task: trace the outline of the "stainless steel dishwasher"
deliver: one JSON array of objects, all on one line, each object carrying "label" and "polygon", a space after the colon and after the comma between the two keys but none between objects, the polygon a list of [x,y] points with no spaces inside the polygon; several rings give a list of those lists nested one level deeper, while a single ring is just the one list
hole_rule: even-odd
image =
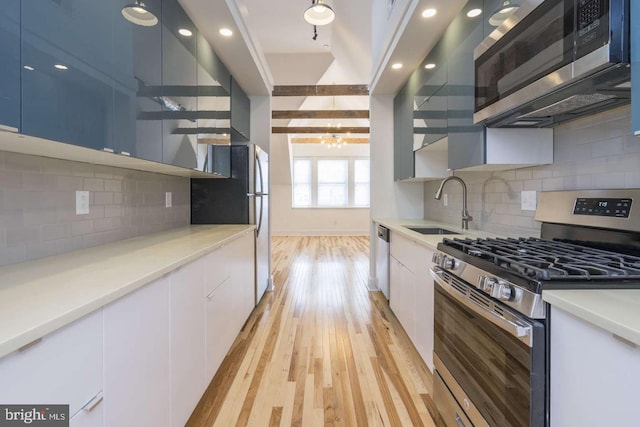
[{"label": "stainless steel dishwasher", "polygon": [[377,237],[376,254],[376,274],[378,283],[378,287],[383,293],[387,300],[389,299],[389,283],[390,279],[389,272],[389,263],[390,249],[389,238],[390,236],[389,229],[378,223],[377,231],[378,239]]}]

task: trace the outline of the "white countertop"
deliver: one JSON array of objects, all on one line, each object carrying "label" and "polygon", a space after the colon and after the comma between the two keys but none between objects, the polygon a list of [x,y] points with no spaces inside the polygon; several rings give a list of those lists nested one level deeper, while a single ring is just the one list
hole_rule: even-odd
[{"label": "white countertop", "polygon": [[200,225],[175,229],[120,241],[105,245],[0,268],[0,358],[37,339],[115,300],[255,228],[255,225]]},{"label": "white countertop", "polygon": [[543,300],[556,307],[640,346],[640,290],[547,290],[543,291]]},{"label": "white countertop", "polygon": [[[437,244],[441,242],[443,238],[468,238],[489,237],[496,237],[495,235],[475,230],[463,230],[459,227],[453,226],[435,221],[423,219],[408,219],[386,218],[374,218],[373,221],[389,228],[392,232],[396,232],[406,237],[431,248],[435,249]],[[460,234],[425,235],[409,229],[405,226],[434,227],[441,228],[455,232]]]}]

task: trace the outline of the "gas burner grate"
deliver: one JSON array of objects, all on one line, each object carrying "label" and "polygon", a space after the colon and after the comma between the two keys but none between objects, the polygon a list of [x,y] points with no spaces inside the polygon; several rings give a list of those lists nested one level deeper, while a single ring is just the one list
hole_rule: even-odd
[{"label": "gas burner grate", "polygon": [[534,238],[498,238],[494,239],[444,239],[443,244],[474,257],[480,258],[521,276],[532,279],[546,281],[553,280],[634,279],[640,279],[640,257],[633,256],[554,240],[545,240]]}]

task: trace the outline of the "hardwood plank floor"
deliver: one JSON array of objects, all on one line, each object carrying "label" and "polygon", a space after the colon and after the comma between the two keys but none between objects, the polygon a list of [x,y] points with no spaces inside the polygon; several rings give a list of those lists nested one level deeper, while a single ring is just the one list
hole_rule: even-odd
[{"label": "hardwood plank floor", "polygon": [[266,295],[249,318],[188,422],[188,426],[434,426],[429,410],[435,411],[430,395],[433,378],[380,293],[367,290],[369,268],[369,239],[365,237],[276,237],[272,241],[275,291]]}]

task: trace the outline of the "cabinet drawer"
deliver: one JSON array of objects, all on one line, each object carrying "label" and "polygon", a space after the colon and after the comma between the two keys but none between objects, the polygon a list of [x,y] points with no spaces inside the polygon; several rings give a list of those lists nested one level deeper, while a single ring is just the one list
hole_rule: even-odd
[{"label": "cabinet drawer", "polygon": [[391,233],[390,240],[390,254],[394,257],[401,263],[409,268],[411,265],[411,261],[413,254],[415,250],[415,243],[412,241],[401,236],[397,233]]},{"label": "cabinet drawer", "polygon": [[226,243],[214,251],[208,254],[203,257],[205,266],[205,296],[208,295],[225,281],[229,278],[231,271],[230,262],[227,245]]},{"label": "cabinet drawer", "polygon": [[4,404],[70,404],[69,415],[73,416],[91,399],[103,389],[103,334],[102,311],[98,310],[46,336],[41,341],[22,351],[17,351],[0,360],[0,401]]}]

